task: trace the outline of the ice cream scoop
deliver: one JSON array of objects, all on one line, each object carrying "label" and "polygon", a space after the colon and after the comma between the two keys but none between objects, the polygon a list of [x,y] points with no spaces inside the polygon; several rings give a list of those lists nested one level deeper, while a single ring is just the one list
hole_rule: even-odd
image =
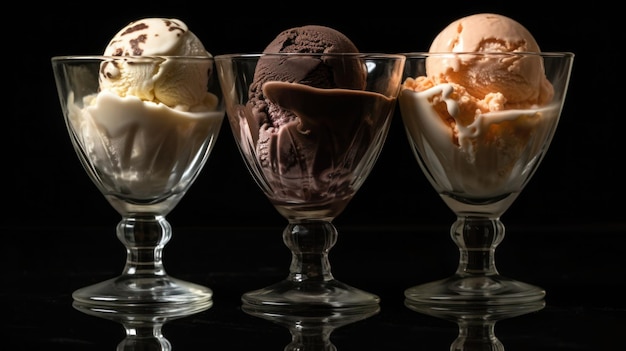
[{"label": "ice cream scoop", "polygon": [[[366,69],[357,59],[347,66],[344,62],[337,62],[337,57],[316,55],[306,56],[274,56],[270,55],[259,58],[250,90],[251,103],[255,105],[259,125],[264,125],[276,127],[297,118],[291,111],[282,109],[271,102],[266,100],[262,91],[263,84],[270,81],[278,81],[303,84],[317,88],[330,88],[363,89],[365,85]],[[316,25],[309,25],[287,29],[281,32],[267,45],[263,52],[268,54],[285,53],[355,53],[359,51],[351,40],[342,33],[332,28]]]},{"label": "ice cream scoop", "polygon": [[[298,113],[303,111],[292,105],[309,103],[310,98],[301,95],[287,107],[268,97],[264,90],[267,84],[273,82],[286,82],[292,85],[280,86],[280,95],[289,94],[285,90],[295,89],[299,92],[312,92],[312,90],[301,90],[300,85],[318,89],[334,89],[330,95],[340,96],[332,101],[315,99],[320,103],[319,107],[332,105],[333,110],[346,111],[338,105],[349,103],[340,89],[362,90],[365,86],[366,80],[365,67],[359,59],[353,57],[342,60],[338,56],[320,54],[343,53],[357,53],[358,49],[349,38],[342,33],[332,28],[316,25],[310,25],[288,29],[278,34],[267,46],[264,51],[267,55],[260,58],[255,71],[254,80],[250,87],[250,103],[259,129],[253,133],[258,135],[257,152],[264,166],[273,168],[281,176],[275,179],[300,178],[304,176],[308,178],[317,178],[318,172],[327,171],[333,157],[341,157],[341,155],[329,155],[331,144],[322,143],[316,129],[319,124],[305,123]],[[343,128],[356,128],[359,124],[352,113],[330,121],[331,125],[326,125],[326,130],[336,133],[350,133]],[[310,53],[316,55],[270,55],[279,53]],[[327,120],[328,114],[320,117]],[[312,181],[313,187],[317,187],[316,182]],[[348,141],[344,137],[341,142]],[[321,96],[328,97],[329,93]]]},{"label": "ice cream scoop", "polygon": [[278,283],[242,294],[242,301],[252,308],[269,312],[280,310],[360,309],[379,304],[379,297],[339,282],[330,273],[328,253],[337,240],[338,232],[331,222],[345,209],[373,168],[387,135],[400,86],[405,56],[395,54],[360,53],[345,36],[330,28],[318,26],[307,26],[290,29],[279,34],[262,53],[221,55],[215,57],[231,130],[248,169],[256,182],[275,208],[289,222],[281,237],[292,253],[289,276]]},{"label": "ice cream scoop", "polygon": [[455,20],[438,33],[431,43],[429,52],[513,52],[517,51],[528,52],[539,52],[540,48],[533,35],[523,25],[511,18],[496,13],[478,13]]},{"label": "ice cream scoop", "polygon": [[[366,75],[363,66],[357,62],[347,66],[342,62],[333,62],[337,59],[331,56],[325,57],[312,57],[301,57],[296,60],[282,59],[277,61],[270,57],[260,60],[255,75],[255,80],[260,84],[271,79],[300,83],[319,88],[336,88],[363,89]],[[354,53],[359,51],[353,42],[344,34],[332,28],[318,25],[306,25],[285,30],[277,35],[266,47],[263,52],[268,53]]]},{"label": "ice cream scoop", "polygon": [[121,29],[115,34],[106,47],[104,52],[104,56],[210,56],[203,44],[194,33],[191,32],[185,23],[178,19],[158,18],[144,18],[130,23]]},{"label": "ice cream scoop", "polygon": [[72,92],[69,98],[69,120],[93,168],[97,170],[111,202],[115,206],[128,206],[119,197],[132,197],[135,202],[149,201],[158,202],[159,195],[170,199],[170,194],[164,192],[189,178],[188,168],[202,161],[207,145],[211,147],[223,120],[224,112],[215,90],[210,90],[210,77],[213,67],[212,57],[200,41],[180,19],[147,18],[130,23],[115,34],[104,51],[105,55],[99,57],[98,92],[79,98],[82,92]]},{"label": "ice cream scoop", "polygon": [[185,23],[178,19],[158,18],[146,18],[127,24],[111,39],[104,52],[105,56],[121,57],[104,62],[101,69],[100,84],[102,90],[108,90],[120,96],[135,96],[145,101],[157,102],[181,110],[194,110],[216,102],[206,91],[206,83],[213,67],[209,61],[204,65],[195,64],[191,65],[171,60],[135,60],[131,62],[126,59],[131,57],[198,56],[212,56],[205,48],[196,35],[190,31]]},{"label": "ice cream scoop", "polygon": [[[436,36],[428,52],[406,52],[404,80],[399,98],[399,106],[409,143],[423,174],[456,217],[447,234],[459,248],[458,268],[451,276],[410,287],[404,291],[406,306],[430,306],[442,310],[448,307],[456,313],[466,307],[497,309],[503,306],[519,306],[544,300],[546,291],[542,288],[500,275],[495,264],[495,251],[505,236],[505,227],[500,219],[528,184],[547,151],[560,119],[574,56],[568,52],[542,52],[530,32],[513,19],[495,14],[488,13],[473,15],[456,20]],[[463,345],[456,343],[450,349],[461,349]]]},{"label": "ice cream scoop", "polygon": [[[425,58],[425,72],[418,76],[407,76],[399,99],[401,112],[408,132],[413,140],[427,140],[429,153],[436,155],[431,161],[442,163],[430,168],[443,173],[436,178],[447,180],[446,190],[464,192],[466,196],[474,198],[491,197],[520,187],[519,178],[511,176],[533,159],[548,136],[554,131],[559,115],[558,104],[550,104],[554,95],[554,89],[545,74],[544,59],[539,53],[539,46],[529,31],[516,21],[501,15],[488,13],[473,15],[456,20],[447,26],[435,37]],[[407,60],[410,67],[417,60]]]},{"label": "ice cream scoop", "polygon": [[[453,83],[462,86],[470,96],[482,100],[490,93],[496,92],[502,94],[502,103],[509,106],[529,106],[535,104],[544,104],[553,97],[553,88],[545,76],[542,58],[535,56],[497,55],[491,56],[461,55],[429,57],[426,64],[427,74],[436,83]],[[532,34],[518,22],[506,16],[490,13],[480,13],[457,19],[444,28],[435,38],[430,47],[429,52],[451,52],[460,53],[499,52],[503,53],[526,52],[539,52],[540,48]]]},{"label": "ice cream scoop", "polygon": [[289,28],[279,33],[264,49],[264,53],[278,53],[282,52],[293,53],[339,53],[358,52],[356,45],[344,34],[333,28],[319,25],[304,25],[304,26]]},{"label": "ice cream scoop", "polygon": [[[247,99],[236,113],[229,113],[232,126],[246,159],[261,180],[268,195],[280,212],[288,218],[308,216],[307,211],[316,211],[316,215],[331,218],[340,213],[361,184],[357,174],[375,154],[388,129],[389,114],[393,111],[400,82],[398,75],[385,73],[393,79],[384,80],[367,90],[368,76],[366,61],[373,65],[377,63],[375,55],[364,56],[347,36],[332,28],[316,25],[308,25],[288,29],[279,33],[257,58],[252,81],[248,84]],[[228,86],[227,77],[222,76],[224,85]]]}]

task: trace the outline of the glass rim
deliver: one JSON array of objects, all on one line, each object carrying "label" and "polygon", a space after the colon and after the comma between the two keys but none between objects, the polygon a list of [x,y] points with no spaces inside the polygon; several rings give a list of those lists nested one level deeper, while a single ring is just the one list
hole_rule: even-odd
[{"label": "glass rim", "polygon": [[574,57],[575,53],[568,51],[543,51],[539,52],[523,51],[502,52],[496,51],[463,51],[453,52],[455,51],[447,52],[423,52],[418,51],[414,52],[406,52],[402,53],[405,57],[410,58],[429,57],[433,56],[440,57],[448,57],[468,55],[479,56],[528,56],[551,57]]},{"label": "glass rim", "polygon": [[91,55],[87,54],[85,55],[60,55],[51,57],[51,61],[94,61],[96,60],[101,61],[124,60],[158,60],[162,61],[171,59],[176,60],[213,60],[215,56],[208,56],[194,55],[190,56],[174,55],[156,55],[134,56],[118,56],[96,55]]},{"label": "glass rim", "polygon": [[396,53],[368,52],[327,52],[319,53],[297,52],[267,53],[263,52],[258,52],[254,53],[240,53],[220,54],[213,57],[217,60],[226,60],[238,58],[245,59],[254,59],[262,57],[326,57],[330,56],[343,57],[370,58],[374,59],[379,58],[386,58],[405,59],[404,55]]}]

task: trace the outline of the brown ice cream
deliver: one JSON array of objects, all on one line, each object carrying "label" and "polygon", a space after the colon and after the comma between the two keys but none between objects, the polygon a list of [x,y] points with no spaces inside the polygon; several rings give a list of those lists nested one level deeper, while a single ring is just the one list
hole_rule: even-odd
[{"label": "brown ice cream", "polygon": [[[265,182],[266,192],[281,213],[290,219],[296,217],[304,211],[317,211],[321,217],[333,217],[340,213],[357,189],[355,169],[363,166],[374,152],[371,145],[376,143],[388,126],[388,115],[393,109],[395,101],[381,94],[365,91],[367,73],[365,65],[356,47],[345,35],[331,28],[320,26],[305,26],[286,30],[278,35],[264,50],[265,56],[259,59],[249,93],[249,101],[244,111],[245,120],[240,122],[241,138],[250,138],[250,149],[246,156],[259,166]],[[286,53],[294,55],[271,55]]]}]

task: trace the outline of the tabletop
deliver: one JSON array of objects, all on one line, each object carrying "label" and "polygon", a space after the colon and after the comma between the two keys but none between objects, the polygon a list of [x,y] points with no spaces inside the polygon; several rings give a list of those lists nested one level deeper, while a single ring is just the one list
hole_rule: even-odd
[{"label": "tabletop", "polygon": [[501,274],[542,287],[547,291],[542,305],[501,316],[493,314],[488,318],[461,312],[444,314],[413,308],[405,303],[403,291],[411,286],[448,276],[455,271],[459,253],[447,233],[445,226],[407,228],[338,226],[339,238],[329,255],[334,278],[377,295],[382,299],[377,309],[354,316],[327,316],[319,319],[290,315],[273,316],[253,314],[242,307],[241,296],[244,292],[266,286],[285,278],[288,274],[290,254],[281,237],[282,227],[213,228],[209,227],[174,227],[173,235],[162,254],[168,275],[210,287],[214,292],[212,304],[189,315],[158,319],[143,332],[125,324],[126,320],[106,314],[88,313],[73,305],[72,292],[81,287],[121,274],[126,254],[111,227],[57,228],[5,228],[1,255],[5,274],[0,293],[5,303],[2,321],[3,345],[12,350],[28,350],[55,347],[71,350],[111,350],[123,344],[128,349],[194,349],[227,348],[233,350],[280,350],[285,349],[332,350],[416,349],[449,350],[455,345],[464,350],[484,350],[486,346],[509,350],[617,350],[626,346],[622,333],[626,324],[626,304],[623,297],[626,284],[626,270],[621,259],[624,226],[610,225],[585,228],[511,227],[496,252],[496,264]]}]

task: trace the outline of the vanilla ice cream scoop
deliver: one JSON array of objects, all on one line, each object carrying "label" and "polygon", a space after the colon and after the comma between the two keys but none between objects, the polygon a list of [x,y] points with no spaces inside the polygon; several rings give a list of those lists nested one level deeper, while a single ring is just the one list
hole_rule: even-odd
[{"label": "vanilla ice cream scoop", "polygon": [[[121,97],[136,96],[142,100],[165,104],[170,107],[185,111],[202,109],[214,103],[214,97],[207,93],[206,85],[212,69],[211,63],[207,61],[205,65],[187,64],[180,60],[168,60],[167,56],[183,56],[187,57],[200,56],[212,56],[204,47],[201,41],[190,31],[185,23],[177,19],[157,18],[147,18],[130,23],[119,31],[110,41],[105,50],[104,55],[118,57],[103,63],[100,76],[100,90],[108,90]],[[130,62],[124,58],[135,57],[159,56],[164,58],[159,61],[143,61],[134,59]]]},{"label": "vanilla ice cream scoop", "polygon": [[[429,58],[426,66],[427,74],[434,79],[436,83],[455,83],[466,88],[468,94],[482,100],[490,93],[496,92],[501,93],[505,103],[511,107],[525,107],[544,104],[552,99],[553,90],[544,73],[543,60],[538,56],[515,56],[503,54],[496,56],[482,57],[478,55],[456,56]],[[502,53],[525,52],[540,52],[540,48],[532,34],[520,23],[503,15],[488,13],[480,13],[461,18],[452,22],[437,35],[431,44],[429,52],[461,52],[484,53],[498,52]]]},{"label": "vanilla ice cream scoop", "polygon": [[[213,144],[222,122],[224,114],[215,77],[211,78],[213,63],[212,56],[182,21],[176,19],[148,18],[130,23],[114,35],[105,50],[105,55],[94,58],[87,69],[97,69],[98,87],[87,96],[81,89],[68,95],[68,118],[90,166],[98,175],[98,180],[112,205],[122,214],[159,203],[162,209],[169,211],[180,197],[180,193],[193,178]],[[84,74],[85,81],[92,76]],[[128,205],[128,199],[132,199],[133,205]]]}]

